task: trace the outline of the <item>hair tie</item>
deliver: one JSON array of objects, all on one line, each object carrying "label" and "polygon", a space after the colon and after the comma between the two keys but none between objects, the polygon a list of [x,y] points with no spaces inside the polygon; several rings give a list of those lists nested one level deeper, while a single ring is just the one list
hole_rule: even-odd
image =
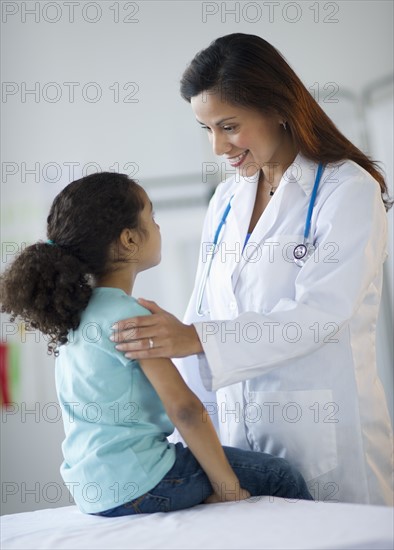
[{"label": "hair tie", "polygon": [[52,246],[57,246],[57,245],[53,240],[49,239],[46,241],[46,244],[48,244]]}]

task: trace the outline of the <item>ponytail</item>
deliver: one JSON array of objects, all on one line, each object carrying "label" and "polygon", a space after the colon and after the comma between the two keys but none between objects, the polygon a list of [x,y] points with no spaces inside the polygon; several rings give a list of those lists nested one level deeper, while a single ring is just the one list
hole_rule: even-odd
[{"label": "ponytail", "polygon": [[48,348],[49,353],[56,352],[56,346],[67,343],[67,335],[69,331],[78,327],[82,311],[86,308],[92,292],[87,266],[77,258],[61,247],[39,242],[24,249],[6,270],[0,279],[0,299],[2,304],[1,311],[10,314],[12,322],[18,317],[26,322],[28,328],[37,329],[50,337]]}]

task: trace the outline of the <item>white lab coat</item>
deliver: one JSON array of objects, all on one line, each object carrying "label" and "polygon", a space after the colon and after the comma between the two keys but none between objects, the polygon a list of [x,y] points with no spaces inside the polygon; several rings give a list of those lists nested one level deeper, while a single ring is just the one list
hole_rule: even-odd
[{"label": "white lab coat", "polygon": [[[295,244],[302,243],[306,215],[318,165],[299,154],[283,176],[275,193],[253,231],[248,244],[242,252],[255,199],[258,177],[233,177],[219,185],[210,203],[203,229],[201,250],[195,285],[184,321],[195,325],[205,353],[187,358],[177,363],[187,382],[202,400],[218,423],[222,444],[266,452],[283,457],[299,468],[316,500],[392,505],[392,429],[383,389],[376,370],[375,349],[375,331],[382,286],[382,265],[386,257],[387,223],[378,183],[362,168],[351,160],[328,165],[323,173],[312,216],[311,238],[317,249],[302,268],[294,264],[292,254]],[[196,301],[208,249],[229,199],[233,194],[232,205],[213,260],[204,295],[204,317],[196,315]]]}]

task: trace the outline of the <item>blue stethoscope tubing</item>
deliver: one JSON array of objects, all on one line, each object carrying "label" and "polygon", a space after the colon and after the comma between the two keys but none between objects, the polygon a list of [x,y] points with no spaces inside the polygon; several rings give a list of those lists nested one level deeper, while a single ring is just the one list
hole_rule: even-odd
[{"label": "blue stethoscope tubing", "polygon": [[[308,242],[311,224],[312,214],[320,181],[324,168],[323,164],[319,163],[307,213],[304,231],[303,242],[295,246],[293,253],[294,262],[301,268],[310,255],[311,246]],[[231,209],[231,202],[234,195],[232,195],[224,211],[215,233],[211,251],[208,258],[201,281],[197,297],[197,305],[196,309],[197,315],[202,316],[205,314],[201,310],[203,298],[213,259],[222,229],[226,222],[229,213]]]},{"label": "blue stethoscope tubing", "polygon": [[232,195],[223,214],[220,222],[215,233],[214,239],[213,242],[213,249],[214,249],[218,242],[221,230],[226,221],[228,215],[231,209],[231,201],[234,195]]},{"label": "blue stethoscope tubing", "polygon": [[304,230],[303,243],[296,245],[293,251],[293,257],[295,264],[302,268],[308,258],[313,252],[313,248],[309,242],[308,244],[308,239],[310,232],[312,214],[320,181],[325,166],[321,163],[319,163],[313,188],[309,204]]},{"label": "blue stethoscope tubing", "polygon": [[218,226],[215,233],[214,238],[212,245],[212,249],[207,260],[204,270],[197,297],[197,305],[196,309],[197,315],[201,316],[205,315],[204,314],[201,309],[202,305],[203,297],[205,289],[212,263],[213,258],[222,228],[226,222],[227,217],[231,209],[231,202],[234,195],[232,195],[223,213],[222,217]]}]

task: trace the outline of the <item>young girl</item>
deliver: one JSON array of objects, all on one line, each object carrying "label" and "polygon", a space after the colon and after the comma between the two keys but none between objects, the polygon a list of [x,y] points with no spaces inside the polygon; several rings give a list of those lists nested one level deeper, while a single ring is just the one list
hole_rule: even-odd
[{"label": "young girl", "polygon": [[[112,326],[119,318],[151,314],[131,296],[136,274],[160,263],[161,232],[154,220],[151,202],[143,189],[126,175],[107,172],[90,175],[69,184],[54,200],[47,222],[48,241],[37,243],[26,248],[1,277],[2,311],[18,316],[51,337],[49,348],[56,356],[56,383],[66,436],[62,446],[64,458],[61,474],[81,512],[110,516],[178,510],[203,503],[245,499],[252,495],[271,495],[299,499],[312,499],[300,474],[283,459],[266,454],[221,446],[205,408],[184,382],[170,359],[129,360],[111,343]],[[189,447],[167,441],[175,425]]]}]

